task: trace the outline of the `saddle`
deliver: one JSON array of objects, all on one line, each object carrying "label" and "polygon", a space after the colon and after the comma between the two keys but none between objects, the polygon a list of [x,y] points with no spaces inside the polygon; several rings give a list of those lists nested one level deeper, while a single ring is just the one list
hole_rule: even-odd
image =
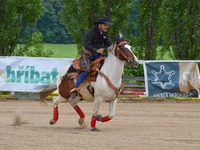
[{"label": "saddle", "polygon": [[[84,64],[80,61],[82,61],[81,55],[73,60],[72,64],[69,68],[67,72],[62,78],[61,83],[59,87],[59,92],[63,97],[68,98],[70,94],[73,90],[75,90],[79,93],[83,85],[83,83],[82,83],[75,89],[74,85],[74,81],[82,71],[88,71],[80,64]],[[87,88],[89,92],[93,95],[94,95],[94,90],[92,86],[91,87],[91,82],[95,82],[98,74],[98,70],[100,70],[100,69],[103,65],[105,57],[101,56],[101,57],[92,62],[91,67],[89,71],[90,72],[86,79],[86,80],[89,84],[89,86]],[[67,87],[69,88],[66,88]]]},{"label": "saddle", "polygon": [[77,78],[79,74],[83,71],[85,71],[90,72],[90,73],[86,80],[88,81],[92,81],[95,82],[96,80],[96,76],[97,78],[98,73],[97,69],[100,69],[102,66],[104,62],[105,57],[102,56],[94,61],[92,63],[90,70],[85,69],[85,67],[84,67],[80,64],[84,64],[80,61],[84,61],[80,58],[83,56],[78,56],[80,57],[75,58],[72,63],[72,64],[69,69],[67,73],[67,77],[70,79],[72,79],[73,77],[73,79]]}]

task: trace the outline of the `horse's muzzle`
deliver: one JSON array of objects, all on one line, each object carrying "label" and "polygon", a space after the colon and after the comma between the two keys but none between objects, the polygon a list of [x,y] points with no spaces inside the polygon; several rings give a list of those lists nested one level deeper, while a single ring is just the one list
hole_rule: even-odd
[{"label": "horse's muzzle", "polygon": [[138,64],[138,62],[136,61],[129,61],[129,62],[131,66],[131,67],[135,68]]}]

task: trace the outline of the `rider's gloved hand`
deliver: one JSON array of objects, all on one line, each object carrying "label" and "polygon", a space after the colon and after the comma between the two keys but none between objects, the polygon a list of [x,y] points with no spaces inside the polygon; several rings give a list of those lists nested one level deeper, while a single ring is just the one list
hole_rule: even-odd
[{"label": "rider's gloved hand", "polygon": [[111,52],[113,50],[114,46],[115,45],[112,45],[106,49]]},{"label": "rider's gloved hand", "polygon": [[97,50],[97,53],[103,54],[104,50],[105,49],[101,48]]}]

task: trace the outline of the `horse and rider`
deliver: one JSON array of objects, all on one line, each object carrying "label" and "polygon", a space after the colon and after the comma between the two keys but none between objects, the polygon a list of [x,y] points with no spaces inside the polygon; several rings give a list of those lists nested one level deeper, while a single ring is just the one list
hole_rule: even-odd
[{"label": "horse and rider", "polygon": [[[137,65],[137,58],[133,52],[132,53],[131,47],[122,37],[112,45],[107,32],[109,26],[113,24],[108,17],[104,16],[99,18],[97,22],[94,23],[96,27],[89,29],[85,36],[84,41],[84,48],[82,54],[79,58],[74,60],[73,64],[68,68],[67,68],[66,72],[62,77],[58,78],[60,80],[57,86],[59,95],[53,99],[54,104],[53,119],[49,120],[51,125],[56,123],[59,115],[58,110],[58,104],[64,101],[68,101],[71,106],[72,106],[79,116],[80,118],[78,122],[81,127],[84,127],[86,123],[85,119],[85,115],[81,108],[78,106],[78,102],[84,99],[93,100],[94,102],[92,115],[90,125],[92,131],[96,131],[96,121],[105,122],[110,121],[114,116],[118,97],[124,85],[122,79],[122,75],[124,67],[125,62],[129,63],[134,66]],[[102,116],[98,113],[100,106],[103,101],[109,102],[109,115]],[[95,78],[96,79],[92,80],[91,74],[94,74]],[[105,50],[108,54],[108,56],[104,56]]]}]

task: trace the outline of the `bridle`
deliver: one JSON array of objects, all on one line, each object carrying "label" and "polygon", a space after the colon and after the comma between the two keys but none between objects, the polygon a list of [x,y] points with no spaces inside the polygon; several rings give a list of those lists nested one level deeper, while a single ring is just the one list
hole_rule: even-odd
[{"label": "bridle", "polygon": [[118,43],[116,43],[113,48],[112,53],[112,54],[118,58],[119,59],[126,62],[131,62],[132,58],[133,57],[129,57],[123,52],[123,48],[122,47],[126,44],[128,44],[128,42],[124,41],[117,44]]}]

